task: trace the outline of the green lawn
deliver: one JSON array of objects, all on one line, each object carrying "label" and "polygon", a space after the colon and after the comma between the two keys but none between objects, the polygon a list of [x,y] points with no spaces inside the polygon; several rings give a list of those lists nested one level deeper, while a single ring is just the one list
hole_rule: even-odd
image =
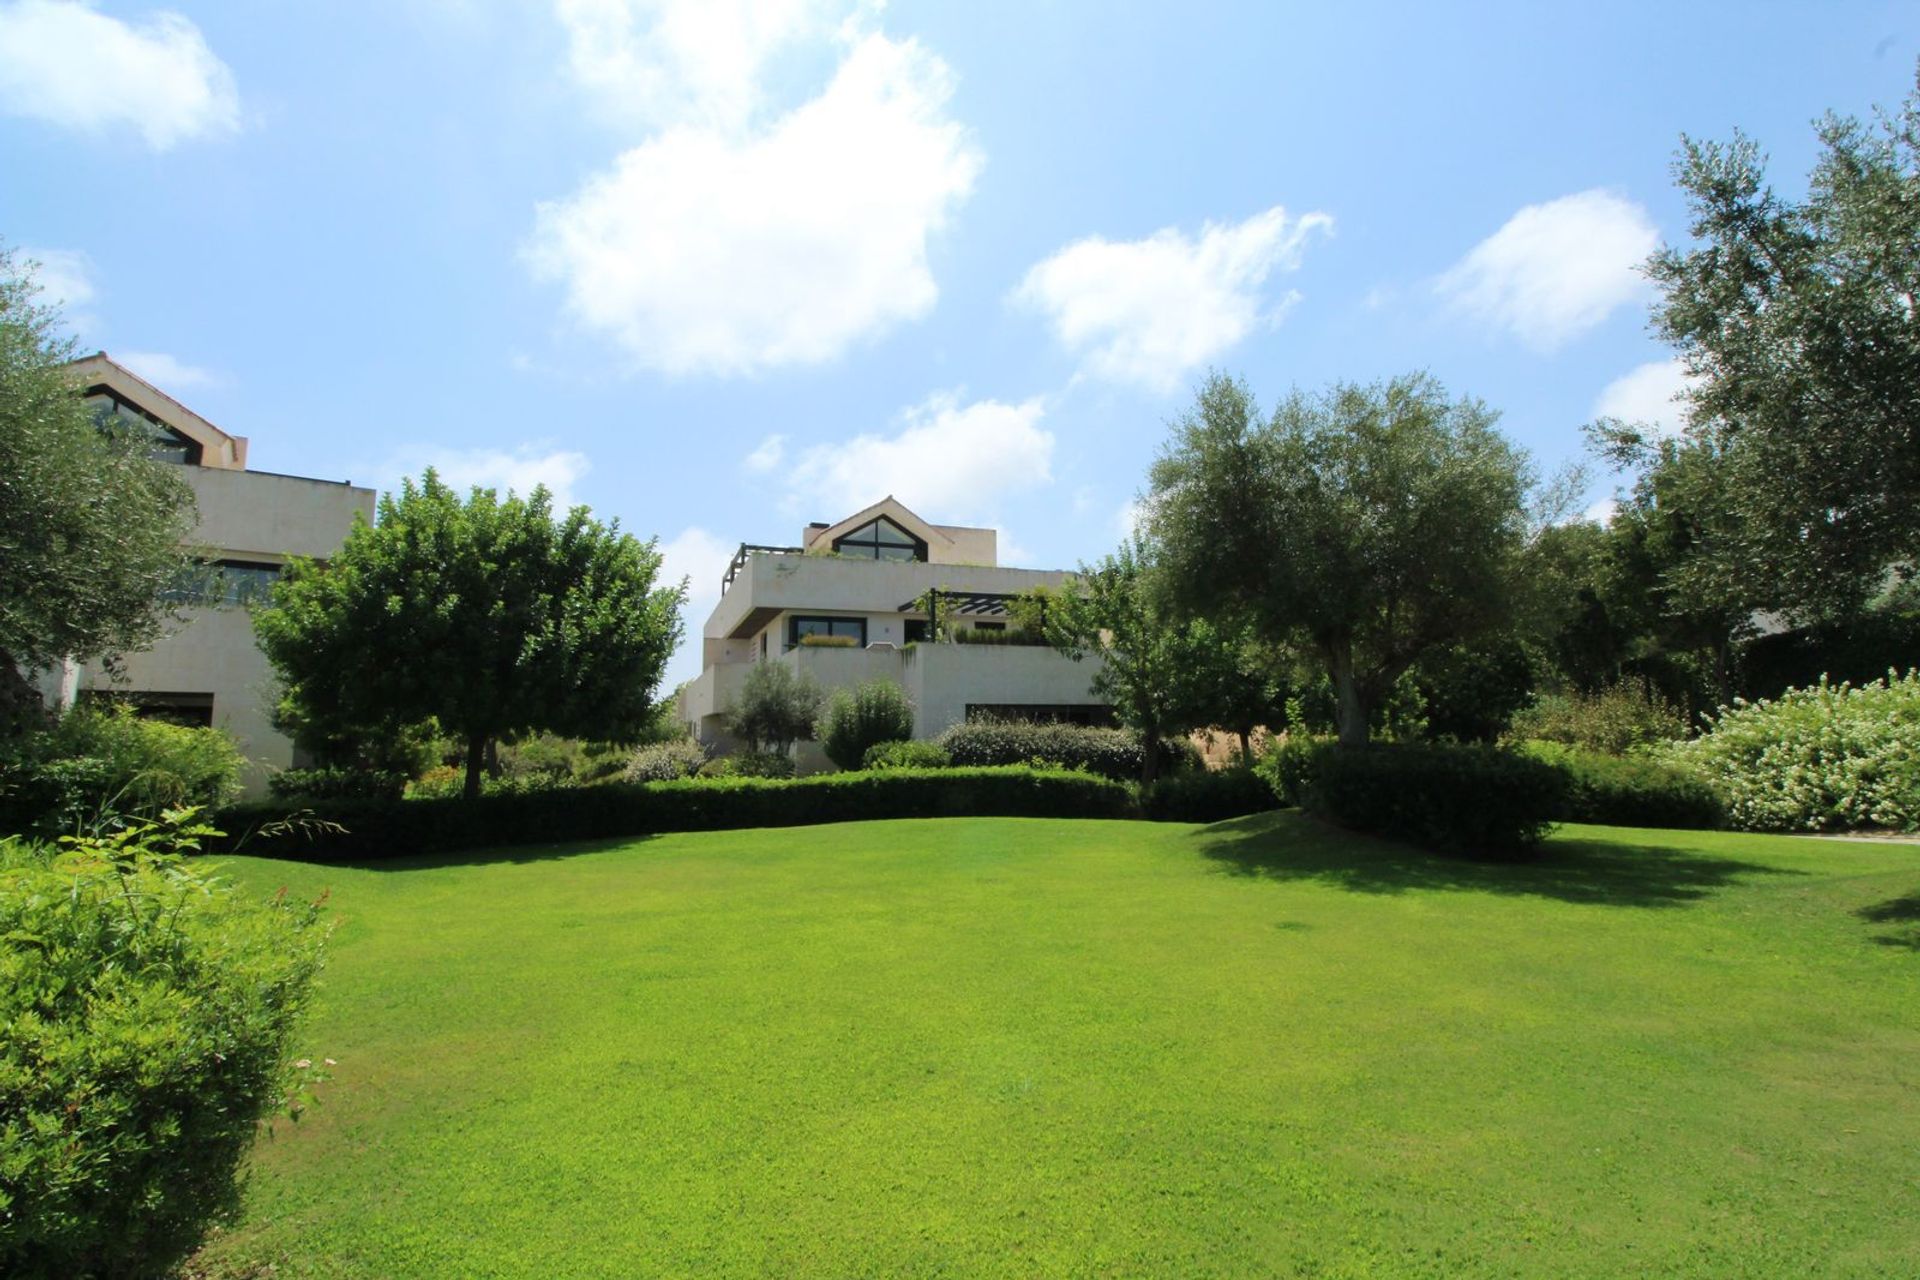
[{"label": "green lawn", "polygon": [[1289,813],[1201,828],[1138,823],[948,820],[715,833],[354,869],[231,859],[231,873],[261,890],[330,891],[340,922],[308,1046],[339,1061],[321,1107],[260,1147],[245,1221],[207,1251],[212,1274],[347,1277],[621,1277],[647,1275],[1814,1276],[1920,1276],[1920,848],[1883,844],[1573,827],[1533,866],[1466,865],[1336,834]]}]

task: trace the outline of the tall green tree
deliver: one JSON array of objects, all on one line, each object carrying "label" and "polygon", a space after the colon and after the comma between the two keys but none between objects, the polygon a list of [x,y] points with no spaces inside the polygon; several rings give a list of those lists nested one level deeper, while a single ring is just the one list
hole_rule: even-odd
[{"label": "tall green tree", "polygon": [[357,524],[338,553],[325,564],[297,561],[275,586],[271,606],[255,614],[255,630],[291,701],[319,723],[415,725],[431,717],[466,746],[465,794],[477,796],[488,742],[505,736],[540,731],[610,741],[624,741],[647,729],[656,687],[679,637],[685,586],[655,586],[662,559],[656,547],[594,520],[583,506],[556,520],[544,486],[523,499],[476,488],[464,500],[430,471],[380,501],[376,525]]},{"label": "tall green tree", "polygon": [[8,714],[24,691],[23,673],[68,658],[86,660],[143,648],[157,638],[166,619],[161,593],[185,567],[181,544],[195,524],[195,500],[178,468],[149,460],[150,440],[95,418],[66,364],[73,356],[73,342],[59,336],[59,314],[39,302],[29,263],[0,248],[0,729],[17,718]]},{"label": "tall green tree", "polygon": [[1367,743],[1371,713],[1427,650],[1487,633],[1508,618],[1516,563],[1528,532],[1527,499],[1532,480],[1525,457],[1495,430],[1496,415],[1475,399],[1451,399],[1435,380],[1421,373],[1373,385],[1338,384],[1321,394],[1294,392],[1263,421],[1247,384],[1218,374],[1209,379],[1152,469],[1148,509],[1169,586],[1187,612],[1246,624],[1274,648],[1297,646],[1321,662],[1334,688],[1339,739],[1347,747]]},{"label": "tall green tree", "polygon": [[1821,151],[1802,200],[1786,197],[1768,185],[1766,159],[1754,141],[1738,133],[1729,144],[1684,139],[1674,172],[1691,210],[1692,246],[1664,249],[1648,265],[1662,293],[1653,320],[1696,380],[1689,397],[1691,437],[1727,475],[1722,484],[1735,522],[1719,544],[1695,554],[1673,574],[1676,589],[1692,594],[1737,581],[1747,606],[1782,609],[1803,616],[1845,616],[1884,586],[1888,568],[1920,562],[1920,211],[1920,91],[1871,123],[1830,114],[1816,125]]}]

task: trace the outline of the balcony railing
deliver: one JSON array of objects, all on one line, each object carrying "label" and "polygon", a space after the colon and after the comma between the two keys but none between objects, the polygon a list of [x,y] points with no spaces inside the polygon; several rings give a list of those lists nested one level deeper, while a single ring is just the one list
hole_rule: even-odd
[{"label": "balcony railing", "polygon": [[749,544],[743,542],[724,574],[722,581],[722,596],[728,590],[738,574],[745,566],[750,556],[758,554],[804,554],[806,549],[802,547]]}]

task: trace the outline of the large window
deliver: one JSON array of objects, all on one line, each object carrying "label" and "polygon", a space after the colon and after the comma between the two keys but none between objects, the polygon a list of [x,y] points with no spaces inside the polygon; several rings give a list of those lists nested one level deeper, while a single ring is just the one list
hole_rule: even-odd
[{"label": "large window", "polygon": [[834,541],[833,549],[842,555],[892,561],[925,561],[927,557],[926,544],[910,535],[888,519],[879,518],[850,532]]},{"label": "large window", "polygon": [[183,569],[172,586],[162,593],[163,599],[171,603],[202,606],[247,605],[266,602],[273,584],[283,571],[283,566],[273,563],[236,560],[221,560],[212,562],[194,562]]},{"label": "large window", "polygon": [[866,618],[812,616],[794,615],[788,619],[788,646],[799,646],[804,638],[811,636],[853,639],[855,647],[866,647]]},{"label": "large window", "polygon": [[144,438],[148,443],[147,456],[153,460],[182,465],[199,465],[202,458],[201,445],[181,435],[152,415],[121,399],[104,387],[95,387],[87,399],[94,412],[96,424],[104,431],[124,433],[134,438]]}]

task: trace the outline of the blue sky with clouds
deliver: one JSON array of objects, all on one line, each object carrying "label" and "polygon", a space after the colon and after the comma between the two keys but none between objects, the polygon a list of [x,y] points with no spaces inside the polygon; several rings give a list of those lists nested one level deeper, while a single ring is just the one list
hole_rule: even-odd
[{"label": "blue sky with clouds", "polygon": [[549,487],[664,544],[673,572],[692,575],[696,633],[735,543],[792,541],[806,519],[833,519],[890,491],[936,522],[995,524],[1014,563],[1063,567],[1111,548],[1154,450],[1210,366],[1246,375],[1261,395],[1421,368],[1491,403],[1546,470],[1581,456],[1580,426],[1600,412],[1661,416],[1676,376],[1645,329],[1646,291],[1633,266],[1686,228],[1667,168],[1681,132],[1724,139],[1738,125],[1768,146],[1782,186],[1797,187],[1813,154],[1812,117],[1894,103],[1912,86],[1920,25],[1907,3],[1190,5],[846,3],[842,0],[416,0],[143,4],[0,0],[0,237],[39,258],[84,347],[107,349],[251,444],[253,466],[386,485],[431,463],[458,482]]}]

